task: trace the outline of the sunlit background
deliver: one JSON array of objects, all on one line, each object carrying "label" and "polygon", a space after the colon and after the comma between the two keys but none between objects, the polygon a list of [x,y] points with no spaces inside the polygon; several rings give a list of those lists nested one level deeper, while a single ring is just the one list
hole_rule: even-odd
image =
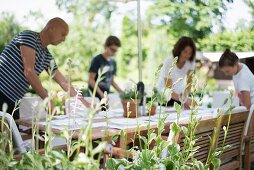
[{"label": "sunlit background", "polygon": [[[57,16],[66,20],[70,26],[70,32],[65,42],[56,47],[49,47],[62,71],[64,72],[64,63],[67,58],[73,58],[73,69],[74,73],[72,77],[73,84],[87,86],[88,67],[92,58],[102,51],[104,41],[107,36],[111,34],[119,36],[122,42],[122,47],[116,56],[117,66],[117,80],[122,87],[126,80],[138,81],[138,60],[137,37],[137,2],[125,0],[113,0],[109,1],[101,0],[70,0],[0,0],[0,52],[17,32],[26,29],[34,30],[39,32],[49,19]],[[231,48],[232,51],[241,52],[250,52],[254,51],[253,39],[254,35],[253,19],[254,13],[253,1],[249,0],[199,0],[196,4],[192,1],[148,0],[141,0],[141,7],[142,31],[142,44],[143,64],[142,62],[143,79],[146,84],[151,84],[153,80],[153,76],[159,64],[161,64],[166,57],[171,55],[172,47],[178,38],[185,35],[192,37],[195,41],[201,56],[207,52],[221,52],[226,48]],[[218,88],[214,74],[208,75],[201,68],[200,75],[201,82],[206,80],[207,76],[211,86]],[[47,74],[43,73],[40,78],[47,87]],[[217,58],[221,53],[213,55]],[[59,89],[58,85],[54,85],[56,89]]]}]

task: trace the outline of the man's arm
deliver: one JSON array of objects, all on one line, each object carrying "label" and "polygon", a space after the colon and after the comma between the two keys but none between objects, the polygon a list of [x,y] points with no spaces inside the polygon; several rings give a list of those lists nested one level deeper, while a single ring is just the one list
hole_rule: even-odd
[{"label": "man's arm", "polygon": [[48,95],[45,89],[44,89],[40,80],[36,73],[34,68],[35,64],[35,50],[32,48],[27,46],[21,45],[20,47],[21,55],[22,61],[23,59],[24,73],[25,77],[29,83],[39,96],[43,99],[45,99]]},{"label": "man's arm", "polygon": [[[96,75],[96,73],[90,72],[89,73],[88,82],[90,86],[94,89],[96,83],[95,79]],[[102,99],[104,96],[104,92],[97,86],[96,92],[99,94]]]},{"label": "man's arm", "polygon": [[119,85],[115,82],[114,77],[113,75],[112,82],[113,83],[111,83],[114,88],[120,93],[124,91],[118,86]]},{"label": "man's arm", "polygon": [[[56,70],[55,70],[53,75],[54,75],[53,79],[59,84],[64,91],[68,92],[69,88],[69,83],[60,71],[58,69]],[[73,97],[77,95],[77,93],[73,87],[74,86],[70,85],[70,96]],[[79,98],[82,103],[87,107],[90,107],[90,105],[81,95]]]}]

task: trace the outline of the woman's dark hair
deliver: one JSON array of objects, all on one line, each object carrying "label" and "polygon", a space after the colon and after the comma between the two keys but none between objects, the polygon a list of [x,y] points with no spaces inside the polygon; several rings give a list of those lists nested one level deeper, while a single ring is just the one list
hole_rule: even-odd
[{"label": "woman's dark hair", "polygon": [[219,63],[219,67],[221,68],[227,66],[233,67],[237,62],[238,64],[239,59],[237,55],[233,52],[230,51],[230,49],[226,49],[220,58]]},{"label": "woman's dark hair", "polygon": [[121,42],[118,37],[111,35],[108,37],[107,38],[105,42],[105,46],[108,47],[112,45],[117,45],[115,46],[121,47]]},{"label": "woman's dark hair", "polygon": [[192,54],[190,58],[189,57],[189,61],[193,61],[195,57],[196,53],[196,47],[194,41],[193,42],[192,38],[184,36],[182,37],[178,40],[174,46],[174,47],[173,51],[172,49],[173,57],[179,57],[182,51],[188,46],[190,46],[192,49]]}]

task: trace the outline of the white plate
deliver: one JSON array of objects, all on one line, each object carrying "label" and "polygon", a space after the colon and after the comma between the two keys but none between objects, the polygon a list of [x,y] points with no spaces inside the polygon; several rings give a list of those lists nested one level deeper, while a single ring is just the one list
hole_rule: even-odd
[{"label": "white plate", "polygon": [[[136,125],[137,125],[137,120],[134,118],[121,118],[117,119],[109,119],[109,123],[114,124],[121,125],[125,125],[123,126],[127,125],[131,125],[129,126]],[[140,124],[144,123],[144,121],[142,121],[138,120],[139,125]]]}]

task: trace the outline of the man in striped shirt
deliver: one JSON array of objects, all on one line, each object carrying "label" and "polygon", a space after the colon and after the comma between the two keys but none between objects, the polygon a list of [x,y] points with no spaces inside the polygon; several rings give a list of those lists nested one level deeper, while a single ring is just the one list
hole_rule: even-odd
[{"label": "man in striped shirt", "polygon": [[[48,71],[53,69],[53,79],[61,86],[63,90],[68,91],[68,82],[59,70],[52,56],[46,47],[49,45],[57,45],[64,41],[69,31],[68,25],[65,21],[60,18],[52,18],[46,25],[40,33],[28,30],[20,32],[5,48],[0,55],[0,110],[2,110],[3,103],[7,103],[8,107],[7,112],[12,113],[15,106],[15,102],[19,100],[23,97],[27,90],[30,84],[42,99],[48,98],[48,93],[43,87],[41,82],[39,78],[39,74],[44,70]],[[74,96],[77,94],[74,88],[71,85],[70,91],[70,95]],[[14,119],[19,119],[19,112],[20,111],[16,110],[13,115]],[[85,98],[80,97],[81,102],[87,107],[90,105],[83,99]],[[52,109],[54,106],[52,100],[51,102]]]}]

